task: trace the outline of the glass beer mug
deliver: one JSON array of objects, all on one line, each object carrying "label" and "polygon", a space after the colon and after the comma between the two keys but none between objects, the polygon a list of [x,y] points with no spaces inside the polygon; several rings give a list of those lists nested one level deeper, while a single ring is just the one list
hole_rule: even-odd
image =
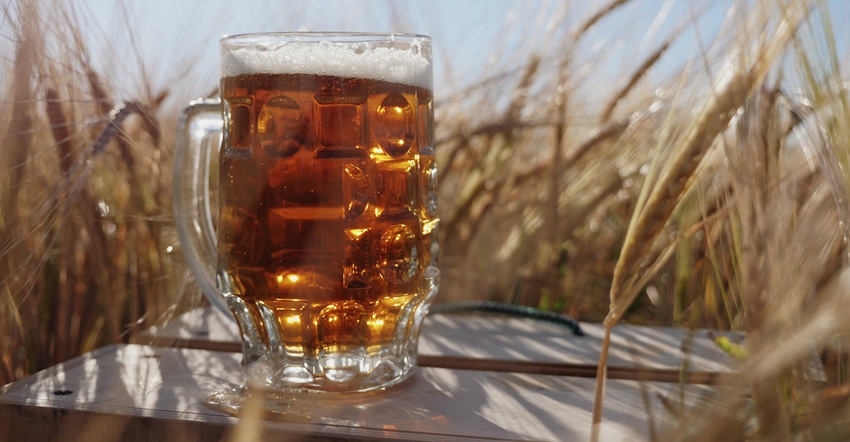
[{"label": "glass beer mug", "polygon": [[325,33],[274,33],[225,36],[221,41],[220,100],[193,101],[181,118],[175,154],[174,207],[179,238],[189,266],[210,303],[234,317],[240,328],[246,383],[273,392],[312,391],[355,392],[380,389],[408,379],[417,365],[417,341],[425,315],[438,287],[436,187],[430,38],[424,36],[399,34]]}]

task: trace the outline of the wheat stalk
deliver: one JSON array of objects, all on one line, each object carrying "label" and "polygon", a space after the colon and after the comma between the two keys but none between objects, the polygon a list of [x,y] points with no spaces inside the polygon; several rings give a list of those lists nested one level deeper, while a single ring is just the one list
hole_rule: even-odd
[{"label": "wheat stalk", "polygon": [[669,38],[641,64],[631,76],[623,87],[615,93],[606,106],[604,107],[599,120],[602,123],[609,121],[616,107],[629,93],[660,59],[674,41],[677,35],[674,35]]},{"label": "wheat stalk", "polygon": [[[4,137],[4,147],[6,151],[0,160],[4,190],[0,196],[0,261],[3,267],[2,280],[13,280],[8,284],[0,283],[2,304],[0,308],[0,330],[10,339],[4,346],[12,346],[25,337],[25,321],[17,307],[16,294],[20,291],[29,292],[32,283],[21,275],[20,268],[26,268],[29,259],[21,241],[15,241],[24,229],[19,210],[19,194],[26,175],[26,164],[32,145],[33,124],[29,97],[32,89],[31,79],[37,63],[39,25],[36,6],[30,2],[20,5],[17,11],[22,20],[34,26],[16,29],[14,67],[11,73],[10,100],[14,107]],[[15,357],[13,353],[4,351],[2,359],[3,371],[13,379],[23,369],[29,368]]]},{"label": "wheat stalk", "polygon": [[681,141],[677,142],[669,157],[662,160],[657,153],[654,161],[661,169],[655,182],[645,182],[635,210],[630,220],[622,250],[615,268],[610,294],[609,312],[604,321],[605,332],[599,360],[593,414],[592,440],[598,440],[602,412],[608,350],[612,328],[635,299],[641,288],[638,283],[648,269],[643,257],[658,239],[661,230],[692,183],[693,174],[718,135],[726,129],[735,110],[742,106],[749,93],[764,80],[774,63],[791,40],[799,24],[806,15],[809,2],[796,2],[785,10],[780,22],[757,50],[752,61],[742,60],[743,52],[733,53],[726,65],[726,69],[717,80],[710,97],[686,131]]}]

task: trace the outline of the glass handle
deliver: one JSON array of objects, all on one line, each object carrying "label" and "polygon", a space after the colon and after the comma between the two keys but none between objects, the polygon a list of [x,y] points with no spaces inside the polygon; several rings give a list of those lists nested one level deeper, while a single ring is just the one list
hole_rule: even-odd
[{"label": "glass handle", "polygon": [[175,144],[173,186],[173,207],[177,232],[183,254],[198,284],[209,301],[229,318],[231,314],[216,285],[217,242],[211,207],[215,206],[211,200],[210,183],[217,183],[216,165],[221,143],[223,125],[220,99],[200,99],[190,103],[181,114]]}]

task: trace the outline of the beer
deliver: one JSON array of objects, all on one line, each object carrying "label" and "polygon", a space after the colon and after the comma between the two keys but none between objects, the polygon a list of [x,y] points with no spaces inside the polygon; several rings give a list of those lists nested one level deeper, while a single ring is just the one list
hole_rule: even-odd
[{"label": "beer", "polygon": [[[221,87],[225,134],[219,160],[219,287],[240,325],[247,346],[266,346],[253,354],[275,370],[284,371],[285,382],[327,387],[374,376],[376,384],[392,377],[403,378],[416,362],[416,341],[429,298],[436,292],[436,165],[434,157],[433,116],[430,67],[417,70],[418,55],[387,49],[381,59],[328,46],[318,49],[317,62],[301,61],[288,67],[285,54],[251,59],[225,59]],[[250,353],[246,348],[246,363],[252,363]]]}]

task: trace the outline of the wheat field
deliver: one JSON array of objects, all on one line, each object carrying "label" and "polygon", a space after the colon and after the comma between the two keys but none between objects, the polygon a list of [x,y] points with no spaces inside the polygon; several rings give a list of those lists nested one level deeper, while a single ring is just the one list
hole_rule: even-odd
[{"label": "wheat field", "polygon": [[[686,13],[670,17],[668,1],[612,0],[590,2],[541,0],[535,8],[516,2],[506,23],[514,40],[492,42],[490,61],[470,75],[451,77],[452,60],[443,60],[445,89],[435,91],[443,279],[437,302],[492,300],[563,312],[583,321],[712,328],[747,332],[746,348],[727,348],[742,359],[742,375],[731,381],[735,395],[708,399],[699,409],[677,410],[663,440],[843,440],[850,435],[846,346],[850,323],[850,248],[850,114],[846,22],[850,17],[843,3],[812,0],[687,1]],[[170,207],[171,155],[178,111],[191,96],[215,95],[215,81],[194,80],[190,66],[176,66],[178,80],[157,80],[137,71],[128,85],[124,70],[104,71],[87,33],[93,32],[77,2],[10,0],[0,4],[3,78],[0,90],[0,386],[108,343],[133,342],[140,331],[204,302],[182,261]],[[406,31],[414,12],[387,1],[395,31]],[[647,28],[616,26],[636,11],[651,12]],[[139,66],[138,54],[116,52],[114,65]],[[676,48],[685,37],[697,42],[688,52]],[[706,30],[702,19],[713,13],[718,27]],[[120,21],[132,42],[132,16]]]}]

